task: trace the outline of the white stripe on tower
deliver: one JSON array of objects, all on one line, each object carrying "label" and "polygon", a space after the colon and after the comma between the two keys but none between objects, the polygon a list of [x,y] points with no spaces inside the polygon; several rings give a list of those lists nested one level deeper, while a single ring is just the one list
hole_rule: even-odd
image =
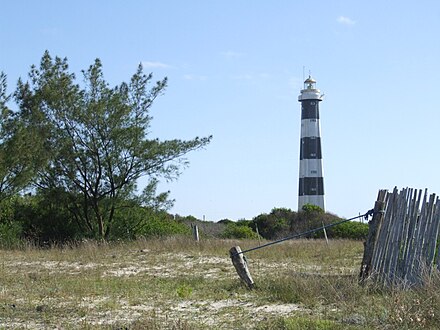
[{"label": "white stripe on tower", "polygon": [[304,205],[309,204],[315,205],[325,210],[322,159],[320,130],[319,113],[319,102],[322,101],[322,96],[319,90],[315,86],[316,82],[310,75],[304,82],[304,88],[298,98],[298,101],[301,102],[301,127],[300,150],[299,192],[298,201],[298,210],[301,211]]}]

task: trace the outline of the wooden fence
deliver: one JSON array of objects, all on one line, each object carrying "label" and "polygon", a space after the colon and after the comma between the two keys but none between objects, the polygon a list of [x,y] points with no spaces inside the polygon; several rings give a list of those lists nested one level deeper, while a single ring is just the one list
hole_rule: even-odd
[{"label": "wooden fence", "polygon": [[440,248],[439,244],[440,206],[439,198],[434,194],[428,196],[428,192],[409,188],[402,189],[399,193],[396,187],[392,193],[380,189],[375,205],[373,218],[370,222],[369,234],[365,246],[360,275],[360,281],[363,282],[369,278],[388,286],[409,286],[422,284],[434,272],[440,271]]}]

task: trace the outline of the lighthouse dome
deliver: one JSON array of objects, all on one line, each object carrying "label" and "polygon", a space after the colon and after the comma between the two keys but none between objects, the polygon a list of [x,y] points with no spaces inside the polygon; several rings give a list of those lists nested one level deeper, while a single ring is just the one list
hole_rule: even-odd
[{"label": "lighthouse dome", "polygon": [[315,81],[310,75],[304,82],[306,84],[312,84],[316,83],[316,79]]}]

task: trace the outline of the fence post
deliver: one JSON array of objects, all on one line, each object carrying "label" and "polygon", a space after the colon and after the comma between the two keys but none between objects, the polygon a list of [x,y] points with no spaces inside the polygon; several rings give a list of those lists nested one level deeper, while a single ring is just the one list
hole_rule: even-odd
[{"label": "fence post", "polygon": [[199,235],[198,226],[196,225],[192,225],[193,233],[194,240],[197,242],[199,242]]},{"label": "fence post", "polygon": [[380,190],[378,194],[378,198],[375,204],[374,209],[374,213],[372,219],[369,223],[369,230],[367,239],[364,245],[364,251],[363,258],[360,271],[359,280],[361,284],[367,279],[370,274],[371,270],[372,257],[377,239],[378,234],[384,217],[385,201],[387,193],[387,190]]},{"label": "fence post", "polygon": [[254,282],[251,276],[245,259],[241,249],[239,246],[234,246],[236,247],[233,247],[229,250],[231,259],[234,266],[237,272],[240,277],[247,285],[250,290],[254,287]]}]

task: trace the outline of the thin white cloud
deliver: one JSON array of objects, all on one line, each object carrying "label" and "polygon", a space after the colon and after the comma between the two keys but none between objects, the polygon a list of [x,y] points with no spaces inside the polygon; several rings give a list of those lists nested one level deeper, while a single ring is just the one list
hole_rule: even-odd
[{"label": "thin white cloud", "polygon": [[171,68],[171,65],[166,64],[166,63],[155,61],[142,61],[142,66],[145,68],[163,68],[161,69]]},{"label": "thin white cloud", "polygon": [[221,51],[221,55],[226,58],[228,59],[232,59],[239,58],[245,55],[242,53],[230,50],[222,52]]},{"label": "thin white cloud", "polygon": [[344,25],[354,25],[356,22],[350,18],[345,16],[340,16],[337,18],[337,22]]}]

